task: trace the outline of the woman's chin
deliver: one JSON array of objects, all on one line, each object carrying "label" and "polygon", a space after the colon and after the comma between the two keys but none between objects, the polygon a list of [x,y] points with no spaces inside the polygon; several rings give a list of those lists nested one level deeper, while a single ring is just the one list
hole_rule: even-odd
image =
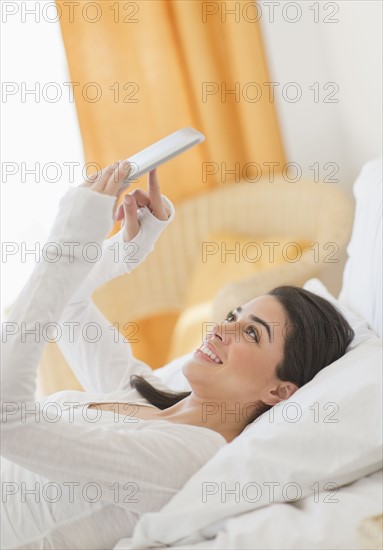
[{"label": "woman's chin", "polygon": [[214,361],[204,357],[197,353],[194,353],[192,357],[185,362],[181,369],[183,374],[188,381],[195,380],[197,376],[199,379],[202,375],[202,379],[206,377],[208,373],[220,367],[221,365],[214,362]]}]

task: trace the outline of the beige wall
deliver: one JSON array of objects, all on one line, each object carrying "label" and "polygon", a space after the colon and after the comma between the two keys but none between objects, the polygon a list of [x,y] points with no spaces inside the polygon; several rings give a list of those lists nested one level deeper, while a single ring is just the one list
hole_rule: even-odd
[{"label": "beige wall", "polygon": [[[309,167],[318,162],[321,177],[329,176],[332,166],[325,168],[325,164],[331,162],[339,167],[337,174],[333,176],[346,191],[351,193],[353,183],[362,165],[367,161],[381,155],[382,145],[382,27],[382,5],[380,1],[361,0],[329,2],[316,2],[308,0],[297,2],[280,1],[274,3],[274,18],[271,17],[271,3],[259,2],[262,12],[262,28],[273,82],[280,82],[279,90],[288,82],[296,82],[302,91],[302,98],[295,103],[287,101],[280,93],[276,93],[276,101],[289,161],[299,163],[303,175],[312,176],[314,171]],[[323,279],[333,293],[337,293],[340,288],[345,255],[335,269],[331,269]],[[334,90],[336,85],[339,89],[332,99],[339,99],[337,103],[323,102],[325,95]],[[321,93],[319,102],[314,102],[314,91],[308,88],[318,81]],[[324,91],[323,86],[330,82],[335,82]],[[334,23],[324,22],[325,17]]]},{"label": "beige wall", "polygon": [[[331,161],[339,163],[339,174],[345,186],[350,186],[363,162],[381,155],[382,143],[381,123],[382,117],[382,5],[381,1],[359,0],[320,3],[319,22],[314,24],[315,11],[310,9],[316,2],[309,0],[298,2],[274,2],[281,5],[278,10],[275,6],[275,22],[271,22],[263,1],[259,2],[262,9],[262,27],[273,81],[284,83],[294,81],[302,87],[302,99],[296,103],[289,103],[276,94],[276,100],[288,154],[290,161],[300,162],[307,175],[314,173],[307,168],[315,161],[322,163]],[[314,83],[336,82],[340,90],[334,97],[339,103],[313,103],[314,92],[307,88]],[[298,4],[301,8],[301,19],[295,23],[290,23],[283,18],[282,7],[288,4]],[[326,4],[340,8],[336,14],[322,8]],[[295,12],[291,8],[284,13],[291,19],[295,18]],[[339,19],[338,23],[326,23],[322,20],[327,16],[331,20]]]}]

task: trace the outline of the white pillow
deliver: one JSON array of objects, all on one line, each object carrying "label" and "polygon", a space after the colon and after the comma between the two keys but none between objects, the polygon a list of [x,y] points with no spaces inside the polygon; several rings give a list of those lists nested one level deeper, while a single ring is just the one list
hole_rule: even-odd
[{"label": "white pillow", "polygon": [[[160,512],[144,514],[138,522],[131,540],[131,548],[146,548],[154,546],[192,544],[215,536],[226,519],[270,504],[270,491],[273,483],[273,502],[284,502],[295,497],[313,496],[315,486],[322,492],[331,482],[335,487],[350,483],[381,468],[382,444],[382,342],[357,315],[336,301],[318,279],[307,281],[306,288],[329,299],[341,309],[356,332],[355,340],[344,356],[317,374],[313,380],[301,388],[289,399],[276,406],[249,426],[235,439],[223,448],[185,484],[183,488]],[[279,520],[275,518],[277,530]]]},{"label": "white pillow", "polygon": [[163,367],[159,368],[154,371],[154,374],[160,378],[162,382],[170,387],[176,391],[190,391],[191,389],[188,381],[185,377],[182,372],[182,367],[186,362],[193,354],[193,352],[184,355],[179,357],[175,359]]},{"label": "white pillow", "polygon": [[382,160],[378,159],[367,163],[363,168],[354,185],[354,194],[356,201],[356,207],[352,233],[350,242],[347,248],[348,258],[344,270],[342,289],[339,295],[339,300],[365,319],[378,335],[382,337],[382,285],[382,260],[383,240],[382,217]]}]

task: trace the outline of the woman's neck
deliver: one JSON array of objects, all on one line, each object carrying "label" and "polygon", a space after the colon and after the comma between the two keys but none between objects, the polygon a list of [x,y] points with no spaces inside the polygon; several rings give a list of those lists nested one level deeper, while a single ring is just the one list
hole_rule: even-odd
[{"label": "woman's neck", "polygon": [[156,417],[166,420],[208,428],[219,433],[225,438],[228,443],[230,442],[241,433],[248,423],[248,418],[241,413],[239,402],[230,406],[224,403],[202,401],[194,397],[193,393],[174,405],[163,410],[156,412]]}]

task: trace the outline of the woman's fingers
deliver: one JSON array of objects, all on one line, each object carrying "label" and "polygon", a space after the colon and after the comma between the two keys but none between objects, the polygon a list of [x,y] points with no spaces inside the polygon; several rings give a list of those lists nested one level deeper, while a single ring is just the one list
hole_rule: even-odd
[{"label": "woman's fingers", "polygon": [[122,191],[121,186],[124,179],[131,172],[132,167],[127,160],[119,160],[113,164],[88,177],[83,184],[83,186],[88,187],[94,191],[118,197]]},{"label": "woman's fingers", "polygon": [[[170,212],[166,204],[163,200],[160,190],[157,174],[155,170],[149,172],[149,192],[147,193],[140,189],[135,189],[129,194],[124,196],[122,203],[116,207],[116,211],[114,217],[115,221],[122,221],[121,225],[124,229],[124,240],[131,240],[138,232],[140,226],[137,217],[137,209],[147,207],[157,219],[165,221],[169,218]],[[127,161],[119,161],[119,165],[114,173],[104,176],[109,179],[105,185],[106,192],[112,193],[115,187],[116,182],[121,195],[121,183],[131,168]]]},{"label": "woman's fingers", "polygon": [[148,206],[151,211],[152,209],[150,199],[147,193],[142,190],[138,188],[134,190],[133,190],[131,194],[135,197],[136,201],[138,207],[143,207]]},{"label": "woman's fingers", "polygon": [[109,177],[105,182],[104,188],[103,192],[112,196],[117,195],[120,190],[121,193],[121,186],[123,181],[130,172],[132,167],[128,161],[124,160],[117,162],[115,168],[110,172]]},{"label": "woman's fingers", "polygon": [[130,194],[124,196],[122,205],[124,212],[124,219],[123,223],[124,231],[124,240],[129,241],[133,239],[138,233],[140,229],[140,225],[137,216],[137,210],[138,206],[135,197]]},{"label": "woman's fingers", "polygon": [[158,219],[163,220],[167,220],[169,216],[162,199],[158,178],[156,170],[152,170],[154,171],[149,172],[148,180],[149,192],[150,208],[152,212]]},{"label": "woman's fingers", "polygon": [[114,217],[115,221],[119,221],[124,219],[124,214],[123,201],[117,208],[116,212]]},{"label": "woman's fingers", "polygon": [[88,187],[96,191],[100,191],[105,185],[105,183],[114,169],[118,166],[118,162],[106,167],[99,171],[87,176],[86,180],[81,184],[85,187]]}]

